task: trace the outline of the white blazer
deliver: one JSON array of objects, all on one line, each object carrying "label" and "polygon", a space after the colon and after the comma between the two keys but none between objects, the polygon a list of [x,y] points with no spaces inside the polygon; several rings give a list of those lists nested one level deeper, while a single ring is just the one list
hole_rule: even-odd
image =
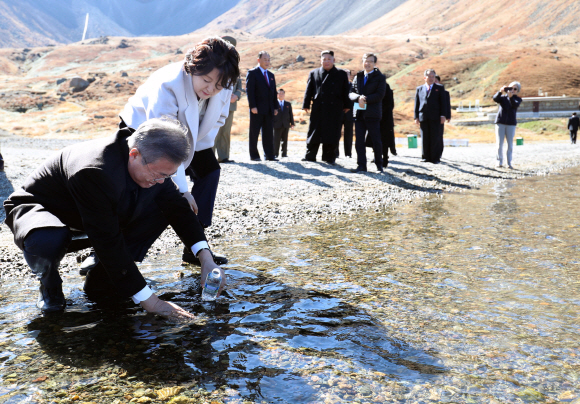
[{"label": "white blazer", "polygon": [[200,126],[199,119],[198,100],[193,88],[192,77],[183,70],[183,62],[176,62],[168,65],[156,71],[137,89],[136,94],[129,99],[120,116],[128,126],[135,129],[142,123],[149,119],[167,116],[177,119],[188,129],[188,133],[192,147],[188,158],[180,167],[174,180],[182,193],[188,191],[185,169],[189,166],[195,152],[213,147],[219,129],[225,122],[229,114],[230,101],[232,92],[232,88],[223,89],[208,100],[206,111]]}]

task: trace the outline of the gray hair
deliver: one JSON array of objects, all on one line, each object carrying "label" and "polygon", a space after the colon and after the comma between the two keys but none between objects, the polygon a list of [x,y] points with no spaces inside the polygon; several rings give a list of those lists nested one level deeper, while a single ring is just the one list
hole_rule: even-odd
[{"label": "gray hair", "polygon": [[511,82],[513,83],[510,83],[509,87],[517,87],[517,91],[520,92],[521,90],[521,84],[519,82],[515,81]]},{"label": "gray hair", "polygon": [[142,123],[138,128],[128,139],[128,144],[130,148],[137,148],[148,163],[153,163],[161,158],[165,158],[175,164],[181,164],[188,158],[191,148],[187,128],[177,120],[168,117],[150,119]]},{"label": "gray hair", "polygon": [[432,69],[426,69],[424,72],[424,77],[426,77],[431,73],[432,73],[436,74],[435,70],[431,68]]}]

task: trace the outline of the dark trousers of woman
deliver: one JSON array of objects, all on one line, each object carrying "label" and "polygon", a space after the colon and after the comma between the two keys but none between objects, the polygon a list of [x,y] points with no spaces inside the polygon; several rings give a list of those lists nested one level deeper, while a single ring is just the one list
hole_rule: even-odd
[{"label": "dark trousers of woman", "polygon": [[383,163],[382,158],[382,146],[380,126],[380,119],[366,119],[357,117],[355,124],[355,132],[356,138],[355,143],[355,147],[357,154],[357,169],[366,171],[367,169],[366,147],[365,140],[365,134],[368,132],[367,136],[370,136],[372,140],[372,146],[374,154],[375,162],[377,169],[382,170]]}]

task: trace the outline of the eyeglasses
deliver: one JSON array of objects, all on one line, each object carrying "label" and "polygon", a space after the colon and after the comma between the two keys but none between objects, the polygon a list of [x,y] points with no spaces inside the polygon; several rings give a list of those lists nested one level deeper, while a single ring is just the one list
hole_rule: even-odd
[{"label": "eyeglasses", "polygon": [[[151,181],[154,182],[162,182],[165,180],[170,179],[176,176],[177,172],[174,173],[169,175],[157,174],[153,173],[149,167],[147,162],[143,154],[141,154],[143,161],[149,172],[153,178]],[[154,178],[158,175],[162,176],[158,178]]]}]

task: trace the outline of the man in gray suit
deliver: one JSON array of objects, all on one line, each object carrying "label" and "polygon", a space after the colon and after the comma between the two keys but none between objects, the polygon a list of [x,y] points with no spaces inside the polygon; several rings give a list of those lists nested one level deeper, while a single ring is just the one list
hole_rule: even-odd
[{"label": "man in gray suit", "polygon": [[[240,98],[242,93],[242,82],[239,76],[232,92],[228,117],[223,125],[219,130],[215,140],[213,150],[217,153],[218,163],[228,163],[233,162],[230,158],[231,127],[233,122],[234,113],[237,109],[237,102]],[[229,42],[233,45],[236,46],[237,41],[233,37],[225,36],[221,39],[223,39]]]},{"label": "man in gray suit", "polygon": [[281,157],[287,157],[287,148],[289,129],[295,127],[291,103],[285,100],[285,93],[284,89],[278,89],[278,101],[280,105],[280,113],[274,116],[273,122],[274,132],[274,152],[276,159],[279,155],[280,149],[280,144],[282,147],[282,152]]}]

